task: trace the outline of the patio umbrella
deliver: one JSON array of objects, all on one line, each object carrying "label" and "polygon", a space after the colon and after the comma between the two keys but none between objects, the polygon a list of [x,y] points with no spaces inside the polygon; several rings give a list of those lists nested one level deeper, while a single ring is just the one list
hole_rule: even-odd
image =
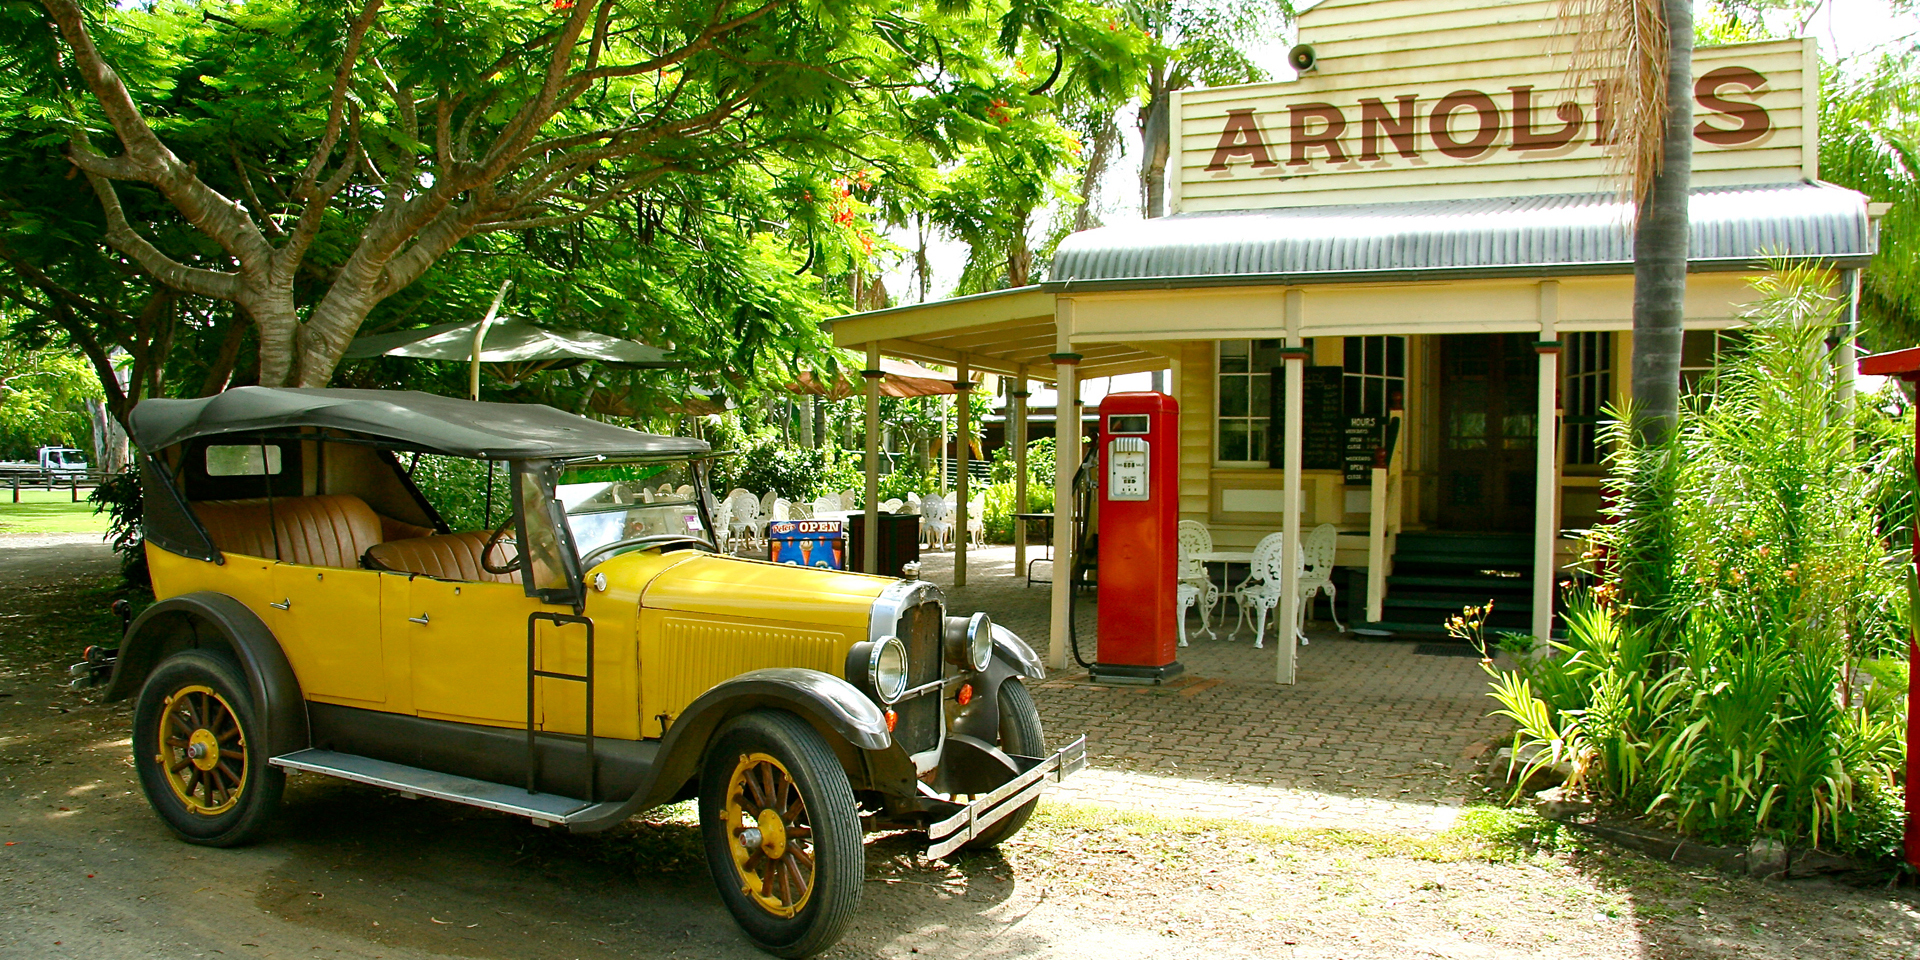
[{"label": "patio umbrella", "polygon": [[[478,359],[511,385],[548,369],[561,369],[592,361],[626,369],[678,367],[666,357],[665,351],[647,344],[583,330],[552,330],[512,317],[492,321],[486,330]],[[358,337],[345,352],[344,359],[365,359],[382,356],[461,362],[474,362],[474,339],[484,320]]]},{"label": "patio umbrella", "polygon": [[[955,394],[954,377],[902,360],[882,358],[879,366],[885,375],[880,382],[881,395],[900,398]],[[797,381],[788,385],[788,390],[795,393],[819,395],[836,400],[860,394],[863,389],[858,383],[843,376],[836,377],[831,383],[823,383],[816,373],[804,372],[798,376]]]}]

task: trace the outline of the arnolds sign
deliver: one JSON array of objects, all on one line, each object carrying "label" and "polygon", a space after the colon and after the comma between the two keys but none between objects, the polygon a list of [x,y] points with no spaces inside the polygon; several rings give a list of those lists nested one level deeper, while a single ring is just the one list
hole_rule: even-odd
[{"label": "arnolds sign", "polygon": [[[1614,140],[1605,80],[1571,89],[1554,3],[1498,2],[1466,8],[1425,0],[1328,0],[1300,15],[1300,34],[1320,57],[1317,67],[1296,81],[1184,92],[1176,106],[1172,137],[1176,210],[1211,210],[1379,201],[1612,191],[1607,154]],[[1694,59],[1696,186],[1781,182],[1816,179],[1817,66],[1812,41],[1793,40],[1701,48]]]}]

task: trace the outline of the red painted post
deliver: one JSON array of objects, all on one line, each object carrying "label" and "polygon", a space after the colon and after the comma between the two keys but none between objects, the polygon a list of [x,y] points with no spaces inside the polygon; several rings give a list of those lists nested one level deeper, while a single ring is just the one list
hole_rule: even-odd
[{"label": "red painted post", "polygon": [[[1920,755],[1916,755],[1915,744],[1920,741],[1920,687],[1920,642],[1920,636],[1910,636],[1908,713],[1906,749],[1907,759],[1905,790],[1906,827],[1904,835],[1904,849],[1908,863],[1920,869]],[[1868,375],[1893,376],[1920,385],[1920,347],[1865,357],[1859,363],[1860,373]],[[1912,552],[1916,573],[1920,575],[1920,514],[1917,514]],[[1920,419],[1916,419],[1915,439],[1916,466],[1920,468]]]}]

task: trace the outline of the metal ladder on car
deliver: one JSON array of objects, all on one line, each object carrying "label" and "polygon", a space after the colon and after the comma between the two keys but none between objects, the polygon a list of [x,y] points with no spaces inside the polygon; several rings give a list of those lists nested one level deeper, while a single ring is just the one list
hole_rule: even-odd
[{"label": "metal ladder on car", "polygon": [[[593,620],[589,617],[541,611],[529,614],[528,625],[526,741],[527,745],[527,792],[536,795],[539,770],[537,744],[538,737],[583,741],[587,770],[587,802],[598,802],[594,728],[594,702],[595,637]],[[536,729],[536,684],[541,678],[585,683],[586,687],[584,735],[560,734]],[[586,627],[586,673],[572,674],[539,669],[538,648],[538,625],[542,620],[560,626],[579,624]]]}]

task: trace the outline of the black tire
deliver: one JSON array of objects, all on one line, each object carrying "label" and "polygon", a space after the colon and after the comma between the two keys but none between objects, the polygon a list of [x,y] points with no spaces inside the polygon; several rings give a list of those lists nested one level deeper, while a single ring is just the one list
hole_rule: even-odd
[{"label": "black tire", "polygon": [[[848,929],[861,897],[865,868],[862,830],[849,779],[824,738],[800,718],[784,712],[758,711],[734,718],[718,730],[710,743],[701,778],[699,810],[709,866],[721,897],[747,936],[762,950],[786,958],[805,958],[833,946]],[[767,835],[777,828],[781,835],[777,840]],[[797,793],[799,810],[790,802]]]},{"label": "black tire", "polygon": [[[257,705],[253,703],[240,668],[223,656],[195,649],[168,657],[149,675],[134,705],[133,756],[140,783],[151,806],[176,836],[191,843],[220,847],[244,844],[258,837],[277,810],[286,784],[284,770],[271,766]],[[197,759],[188,755],[196,742],[204,754]],[[162,722],[168,722],[167,740],[163,741]]]},{"label": "black tire", "polygon": [[[1030,757],[1046,757],[1045,736],[1039,713],[1030,693],[1016,677],[1006,680],[999,690],[1000,748],[1006,753]],[[1025,804],[966,843],[964,850],[988,850],[1009,839],[1020,831],[1031,817],[1039,802],[1037,798]]]}]

